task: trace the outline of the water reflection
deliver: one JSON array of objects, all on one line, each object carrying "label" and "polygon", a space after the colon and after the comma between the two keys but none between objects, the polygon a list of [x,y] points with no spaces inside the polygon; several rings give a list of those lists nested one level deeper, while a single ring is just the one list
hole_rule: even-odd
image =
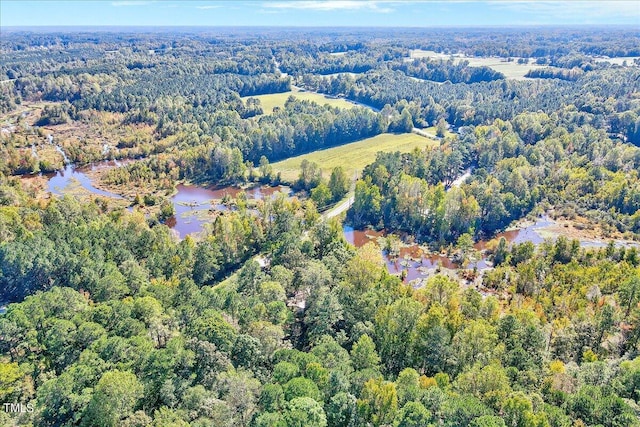
[{"label": "water reflection", "polygon": [[[484,270],[492,267],[492,263],[486,258],[470,261],[461,266],[448,256],[427,252],[419,245],[401,246],[397,253],[390,253],[385,250],[381,250],[389,272],[403,276],[405,282],[426,278],[430,274],[442,268],[455,269],[462,267],[469,269]],[[543,237],[536,231],[554,223],[547,217],[540,219],[530,226],[519,229],[506,231],[495,236],[492,240],[504,237],[510,244],[518,244],[529,241],[537,245],[543,242]],[[344,225],[343,232],[345,239],[356,247],[361,247],[370,242],[377,242],[377,238],[386,236],[386,231],[360,230],[354,230],[352,226]],[[479,253],[487,249],[488,241],[483,240],[474,244],[474,249]]]},{"label": "water reflection", "polygon": [[[65,189],[71,184],[73,180],[77,181],[82,187],[93,194],[111,198],[122,199],[123,197],[117,194],[99,189],[93,186],[91,178],[84,173],[82,168],[77,169],[71,164],[67,164],[64,169],[57,172],[51,175],[47,184],[49,192],[56,195],[62,196]],[[88,168],[94,169],[101,166],[93,165]],[[112,167],[108,163],[104,167]]]},{"label": "water reflection", "polygon": [[526,227],[502,232],[497,234],[492,240],[483,240],[479,241],[474,245],[474,249],[481,251],[487,249],[488,242],[493,240],[498,241],[504,237],[508,243],[519,244],[526,242],[532,242],[535,246],[543,243],[544,239],[538,232],[539,229],[552,225],[554,221],[547,217],[542,217],[532,224]]},{"label": "water reflection", "polygon": [[189,234],[201,232],[205,223],[211,222],[210,213],[216,211],[228,211],[234,208],[218,202],[226,197],[235,199],[243,190],[249,200],[260,200],[268,197],[272,197],[277,193],[291,194],[291,190],[285,186],[257,186],[247,189],[232,186],[226,187],[208,188],[191,185],[178,184],[177,192],[171,199],[175,212],[175,216],[167,220],[166,224],[175,230],[182,239]]},{"label": "water reflection", "polygon": [[357,247],[362,247],[367,243],[371,241],[376,242],[377,238],[385,235],[384,231],[364,230],[354,230],[354,228],[348,225],[343,225],[343,233],[346,240],[353,245]]}]

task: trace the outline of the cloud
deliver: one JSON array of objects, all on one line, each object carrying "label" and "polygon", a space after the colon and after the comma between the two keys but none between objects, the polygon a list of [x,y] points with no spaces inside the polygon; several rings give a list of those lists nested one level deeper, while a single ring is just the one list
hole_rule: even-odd
[{"label": "cloud", "polygon": [[221,7],[223,6],[217,5],[207,5],[203,6],[196,6],[196,9],[205,10],[216,9]]},{"label": "cloud", "polygon": [[143,6],[148,5],[155,3],[155,1],[150,1],[142,0],[138,1],[134,0],[126,0],[122,1],[113,1],[111,4],[112,6],[117,7],[139,6]]},{"label": "cloud", "polygon": [[640,20],[640,7],[637,1],[620,0],[604,1],[574,0],[489,0],[481,2],[470,0],[376,0],[296,0],[294,1],[264,1],[261,5],[264,11],[269,10],[304,10],[324,12],[337,11],[365,11],[381,13],[395,12],[397,6],[404,6],[410,4],[430,4],[445,7],[454,3],[479,3],[498,11],[507,11],[520,14],[520,17],[528,21],[534,20],[538,23],[556,22],[560,16],[571,22],[590,24],[601,23],[603,18],[609,20],[622,19],[628,23],[629,18]]},{"label": "cloud", "polygon": [[603,2],[578,0],[578,1],[523,0],[507,1],[494,1],[486,2],[490,7],[509,10],[527,15],[535,15],[538,19],[547,17],[552,18],[558,18],[559,16],[570,17],[577,21],[584,20],[594,20],[593,23],[598,23],[601,18],[632,17],[640,18],[640,6],[638,2],[634,1],[609,1]]},{"label": "cloud", "polygon": [[382,13],[394,12],[394,9],[388,6],[395,3],[401,3],[401,1],[351,0],[309,0],[307,1],[289,1],[271,2],[263,3],[261,7],[273,9],[286,9],[309,10],[317,11],[358,10],[367,10]]}]

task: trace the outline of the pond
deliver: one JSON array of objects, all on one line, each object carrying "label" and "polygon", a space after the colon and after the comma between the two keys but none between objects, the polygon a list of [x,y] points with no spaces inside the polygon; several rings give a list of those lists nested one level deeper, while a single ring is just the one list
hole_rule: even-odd
[{"label": "pond", "polygon": [[76,181],[86,190],[93,194],[111,198],[122,199],[123,197],[117,194],[102,190],[95,187],[92,183],[93,179],[83,172],[92,169],[104,167],[119,167],[121,163],[114,161],[106,161],[79,168],[71,164],[66,164],[64,169],[59,171],[54,174],[48,174],[48,178],[47,188],[50,193],[57,195],[62,196],[64,191],[72,182]]},{"label": "pond", "polygon": [[[418,245],[402,246],[396,256],[392,256],[387,251],[380,249],[387,266],[388,271],[392,274],[404,274],[406,282],[426,278],[431,273],[441,268],[456,269],[460,267],[448,256],[426,252]],[[506,231],[498,234],[493,238],[499,240],[502,236],[510,243],[518,244],[529,241],[537,245],[545,240],[536,230],[554,224],[550,218],[542,217],[531,225],[523,228]],[[386,236],[386,231],[362,230],[354,230],[352,226],[344,225],[343,230],[344,237],[347,241],[357,247],[361,247],[370,242],[376,242],[378,238]],[[492,263],[488,259],[485,258],[467,263],[465,268],[470,269],[484,270],[492,267]],[[473,246],[476,251],[486,250],[488,241],[479,241]]]},{"label": "pond", "polygon": [[[240,192],[245,192],[248,200],[259,200],[268,197],[273,197],[278,193],[291,194],[291,188],[284,186],[256,186],[243,189],[235,186],[208,188],[191,185],[177,184],[177,192],[171,199],[176,215],[167,220],[166,225],[175,230],[182,239],[189,234],[201,232],[204,224],[211,221],[211,211],[227,211],[233,208],[221,203],[224,197],[236,198]],[[91,194],[118,199],[124,199],[121,195],[97,188],[93,183],[93,178],[85,172],[109,168],[119,167],[136,160],[110,161],[103,161],[80,167],[74,165],[65,157],[65,168],[54,173],[44,175],[48,178],[47,185],[47,190],[54,195],[62,196],[72,183],[77,183]],[[23,179],[30,179],[26,175]]]},{"label": "pond", "polygon": [[174,229],[182,239],[189,234],[201,232],[205,223],[211,222],[210,212],[215,211],[227,211],[233,209],[219,202],[226,196],[234,199],[243,190],[249,200],[259,200],[269,197],[273,197],[278,193],[291,194],[290,188],[285,186],[256,186],[245,189],[231,186],[226,187],[208,188],[191,185],[180,184],[176,187],[177,192],[171,199],[176,214],[167,221],[167,225]]}]

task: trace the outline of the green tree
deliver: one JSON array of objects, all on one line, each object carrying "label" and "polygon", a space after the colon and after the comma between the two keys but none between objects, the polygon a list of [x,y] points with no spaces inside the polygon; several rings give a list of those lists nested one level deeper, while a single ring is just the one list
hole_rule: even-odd
[{"label": "green tree", "polygon": [[458,368],[461,370],[478,362],[485,364],[491,359],[493,351],[495,351],[498,337],[495,328],[483,319],[469,321],[463,330],[457,332],[452,341],[452,355],[455,357]]},{"label": "green tree", "polygon": [[259,402],[260,406],[264,411],[269,412],[276,412],[280,411],[283,407],[285,402],[284,392],[280,384],[265,384],[262,389],[260,396]]},{"label": "green tree", "polygon": [[490,415],[483,415],[471,421],[468,427],[506,427],[505,421],[501,417]]},{"label": "green tree", "polygon": [[338,322],[343,321],[343,308],[334,292],[327,287],[321,287],[307,299],[308,307],[305,311],[304,322],[307,328],[307,334],[309,343],[315,343],[324,335],[328,335],[335,336]]},{"label": "green tree", "polygon": [[301,169],[296,185],[302,189],[309,190],[317,186],[321,182],[322,176],[322,171],[316,163],[304,159],[301,163]]},{"label": "green tree", "polygon": [[166,199],[161,202],[160,207],[160,212],[158,218],[161,221],[165,221],[171,217],[175,215],[175,210],[172,202]]},{"label": "green tree", "polygon": [[8,363],[0,362],[0,400],[3,402],[11,402],[17,400],[21,393],[21,385],[24,375],[17,363]]},{"label": "green tree", "polygon": [[187,415],[175,410],[171,409],[167,407],[162,407],[155,411],[154,412],[153,417],[153,421],[150,427],[189,427],[189,423],[183,419],[183,415]]},{"label": "green tree", "polygon": [[331,191],[327,185],[323,181],[316,186],[316,187],[311,190],[311,198],[314,202],[318,208],[322,208],[328,205],[333,200],[333,196]]},{"label": "green tree", "polygon": [[257,408],[257,401],[260,391],[260,382],[254,378],[251,372],[243,370],[234,370],[221,373],[218,376],[218,383],[220,387],[220,393],[221,397],[231,409],[233,420],[233,424],[237,426],[248,426]]},{"label": "green tree", "polygon": [[326,406],[326,412],[328,424],[333,427],[350,427],[354,425],[357,417],[357,405],[355,396],[345,392],[341,392],[332,396]]},{"label": "green tree", "polygon": [[442,406],[442,417],[444,420],[444,426],[451,427],[468,426],[475,419],[484,416],[490,416],[495,415],[493,411],[475,397],[470,395],[464,395],[460,396],[453,396],[446,399]]},{"label": "green tree", "polygon": [[412,357],[408,350],[413,346],[414,330],[421,311],[423,308],[419,302],[409,298],[403,298],[396,301],[392,304],[381,309],[376,316],[375,320],[376,324],[376,337],[378,337],[378,348],[382,361],[385,363],[387,372],[394,374],[399,373],[402,368],[409,365]]},{"label": "green tree", "polygon": [[379,187],[372,184],[370,180],[360,180],[356,182],[354,202],[349,212],[354,221],[354,226],[357,227],[370,224],[377,226],[381,221],[380,211],[383,199]]},{"label": "green tree", "polygon": [[268,159],[263,155],[264,156],[261,156],[259,160],[259,164],[260,178],[261,182],[269,182],[272,180],[273,168],[269,163]]},{"label": "green tree", "polygon": [[471,369],[458,375],[454,383],[454,387],[461,392],[474,395],[485,403],[495,408],[499,408],[511,391],[509,380],[505,371],[500,365],[493,364],[482,367],[476,365]]},{"label": "green tree", "polygon": [[393,130],[396,132],[402,132],[407,133],[411,132],[414,126],[413,119],[410,112],[408,108],[404,108],[401,113],[399,120],[395,129]]},{"label": "green tree", "polygon": [[284,418],[284,416],[277,412],[263,412],[255,419],[254,426],[257,427],[288,427],[288,425]]},{"label": "green tree", "polygon": [[286,361],[281,361],[275,365],[272,372],[272,376],[275,381],[281,384],[285,384],[292,379],[299,376],[300,371],[297,365],[293,363]]},{"label": "green tree", "polygon": [[412,368],[405,368],[400,373],[395,381],[398,397],[398,402],[400,406],[404,406],[408,402],[421,400],[422,390],[420,387],[420,376],[416,370]]},{"label": "green tree", "polygon": [[329,182],[328,187],[332,195],[332,202],[336,202],[340,200],[348,192],[348,188],[349,184],[347,174],[341,166],[337,166],[332,170]]},{"label": "green tree", "polygon": [[431,421],[432,415],[424,406],[423,403],[412,401],[404,405],[400,411],[396,415],[393,426],[396,427],[425,427],[429,425],[429,421]]},{"label": "green tree", "polygon": [[505,263],[509,254],[505,237],[501,237],[496,248],[494,252],[493,259],[494,266],[498,266]]},{"label": "green tree", "polygon": [[505,401],[503,408],[505,416],[505,420],[506,424],[516,427],[523,427],[526,423],[529,414],[531,414],[533,409],[531,402],[523,392],[516,392]]},{"label": "green tree", "polygon": [[621,284],[618,294],[620,299],[621,304],[625,311],[625,317],[629,316],[631,310],[640,300],[640,278],[636,273]]},{"label": "green tree", "polygon": [[358,411],[361,417],[372,424],[373,426],[377,427],[391,423],[395,417],[398,407],[398,398],[396,388],[394,383],[384,381],[380,379],[371,379],[365,383],[361,394],[361,398],[357,400]]},{"label": "green tree", "polygon": [[316,384],[312,380],[302,377],[296,377],[287,382],[283,387],[285,398],[288,401],[301,397],[308,397],[317,401],[322,401],[321,394]]},{"label": "green tree", "polygon": [[138,380],[135,375],[129,372],[113,371],[109,371],[104,374],[99,381],[96,387],[92,398],[83,416],[82,422],[82,426],[120,426],[120,421],[132,414],[137,401],[143,396],[143,387]]},{"label": "green tree", "polygon": [[444,118],[440,118],[437,123],[436,126],[436,136],[442,138],[446,135],[447,127],[447,123],[445,119]]},{"label": "green tree", "polygon": [[297,397],[288,402],[284,415],[287,427],[327,427],[327,422],[326,415],[320,403],[309,397]]},{"label": "green tree", "polygon": [[355,370],[376,369],[379,367],[380,359],[376,351],[374,342],[367,334],[363,334],[353,346],[351,352],[351,359]]}]

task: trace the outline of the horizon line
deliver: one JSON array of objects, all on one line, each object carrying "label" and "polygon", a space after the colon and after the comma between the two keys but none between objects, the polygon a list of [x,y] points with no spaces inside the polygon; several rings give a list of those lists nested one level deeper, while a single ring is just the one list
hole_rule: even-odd
[{"label": "horizon line", "polygon": [[[128,25],[114,25],[110,24],[98,25],[1,25],[0,29],[44,29],[48,28],[55,29],[60,28],[64,29],[85,28],[199,28],[222,28],[226,29],[243,28],[263,28],[316,29],[336,28],[341,29],[349,29],[353,28],[364,29],[406,29],[451,28],[461,29],[468,28],[536,28],[540,27],[557,28],[573,28],[577,27],[582,28],[637,28],[636,24],[612,23],[608,24],[604,23],[592,24],[594,23],[576,24],[547,24],[542,23],[538,24],[513,24],[471,25],[467,24],[459,25],[452,24],[448,25],[403,26],[391,25],[387,26],[381,25],[374,26],[368,25],[255,25],[160,25],[150,24]],[[636,31],[640,34],[640,30]]]}]

